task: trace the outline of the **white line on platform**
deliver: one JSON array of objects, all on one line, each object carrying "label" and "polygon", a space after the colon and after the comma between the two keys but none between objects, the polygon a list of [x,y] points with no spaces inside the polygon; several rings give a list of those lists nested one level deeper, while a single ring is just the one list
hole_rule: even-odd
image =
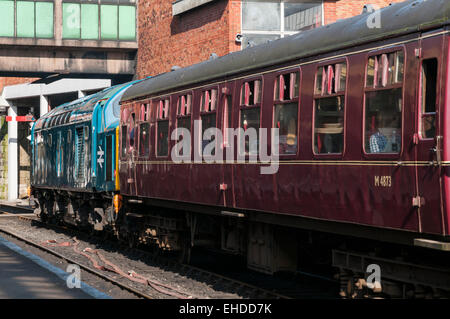
[{"label": "white line on platform", "polygon": [[[39,257],[33,254],[23,250],[22,248],[0,236],[0,243],[6,247],[27,258],[42,267],[53,273],[66,282],[67,279],[70,274],[52,265],[46,261]],[[83,282],[81,282],[81,290],[87,294],[97,299],[112,299],[112,297],[90,286]]]}]

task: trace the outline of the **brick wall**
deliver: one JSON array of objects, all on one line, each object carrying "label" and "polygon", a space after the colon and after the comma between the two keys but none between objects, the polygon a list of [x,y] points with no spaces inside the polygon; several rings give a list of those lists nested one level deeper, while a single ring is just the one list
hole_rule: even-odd
[{"label": "brick wall", "polygon": [[[221,56],[240,49],[240,45],[235,42],[235,35],[241,32],[241,0],[217,0],[174,17],[172,15],[172,0],[154,0],[150,1],[139,1],[138,12],[138,23],[139,45],[137,67],[137,77],[141,78],[170,71],[171,67],[176,65],[182,67],[188,66],[207,60],[213,52]],[[332,23],[339,19],[343,19],[360,14],[365,4],[370,3],[383,7],[395,2],[400,2],[404,0],[324,0],[324,24]]]},{"label": "brick wall", "polygon": [[361,14],[363,9],[364,5],[369,4],[377,5],[380,8],[387,6],[391,3],[402,2],[405,0],[337,0],[325,0],[324,5],[324,18],[325,24],[329,24],[334,22],[339,19],[343,19],[347,18]]},{"label": "brick wall", "polygon": [[39,79],[37,78],[33,78],[15,77],[0,77],[0,96],[3,91],[3,88],[6,86],[14,85],[19,84],[33,82],[33,81]]},{"label": "brick wall", "polygon": [[138,78],[170,71],[171,67],[175,65],[183,67],[207,60],[212,53],[222,56],[240,48],[234,42],[236,33],[240,32],[240,0],[218,0],[173,17],[172,12],[172,0],[153,0],[151,1],[139,1],[138,22],[139,44],[137,74]]}]

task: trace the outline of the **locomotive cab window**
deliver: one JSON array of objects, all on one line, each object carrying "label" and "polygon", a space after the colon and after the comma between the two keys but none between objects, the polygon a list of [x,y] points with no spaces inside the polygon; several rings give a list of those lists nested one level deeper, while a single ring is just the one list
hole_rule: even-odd
[{"label": "locomotive cab window", "polygon": [[438,60],[434,57],[433,59],[422,60],[421,81],[420,97],[421,115],[421,125],[420,134],[422,138],[434,138],[436,129],[436,113],[437,91],[438,65]]},{"label": "locomotive cab window", "polygon": [[168,141],[169,125],[169,107],[170,99],[159,100],[158,106],[157,117],[157,151],[156,156],[168,156],[168,146],[169,139]]},{"label": "locomotive cab window", "polygon": [[128,134],[127,129],[128,129],[126,125],[123,125],[121,131],[121,154],[122,158],[125,158],[127,155],[127,136]]},{"label": "locomotive cab window", "polygon": [[262,90],[262,80],[253,80],[255,81],[244,82],[241,87],[240,110],[240,126],[244,131],[244,145],[245,155],[257,155],[259,150],[259,139],[260,117],[261,100]]},{"label": "locomotive cab window", "polygon": [[149,118],[149,112],[150,112],[148,104],[142,104],[141,107],[140,119],[139,130],[139,156],[146,157],[150,154],[150,144],[149,146],[150,138],[150,123],[148,122]]},{"label": "locomotive cab window", "polygon": [[[216,128],[217,115],[216,112],[218,101],[218,89],[210,89],[202,92],[200,102],[200,117],[202,125],[202,152],[204,151],[207,145],[215,141],[215,136],[213,135],[210,140],[204,138],[205,131],[211,128]],[[215,146],[214,149],[209,153],[204,155],[215,155]]]},{"label": "locomotive cab window", "polygon": [[347,67],[346,63],[338,63],[318,67],[316,75],[316,79],[314,101],[315,101],[314,118],[314,154],[342,154],[344,146],[344,116],[345,98],[347,75]]},{"label": "locomotive cab window", "polygon": [[368,61],[367,70],[365,96],[365,146],[364,144],[365,152],[370,154],[377,153],[400,153],[401,149],[402,109],[402,91],[404,67],[404,55],[402,51],[396,52],[386,53],[370,57]]},{"label": "locomotive cab window", "polygon": [[298,139],[297,135],[298,127],[298,105],[300,74],[298,71],[277,76],[274,89],[274,127],[279,129],[279,155],[292,155],[297,153],[297,147]]}]

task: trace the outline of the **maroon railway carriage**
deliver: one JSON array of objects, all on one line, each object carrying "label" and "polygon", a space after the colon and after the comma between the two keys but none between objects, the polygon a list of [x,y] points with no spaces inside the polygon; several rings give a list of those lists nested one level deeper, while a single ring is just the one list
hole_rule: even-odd
[{"label": "maroon railway carriage", "polygon": [[[341,272],[341,280],[363,278],[368,264],[375,263],[382,267],[384,292],[400,296],[399,291],[419,291],[425,286],[434,291],[449,289],[450,211],[450,133],[447,125],[450,121],[449,24],[450,2],[442,0],[408,1],[382,9],[380,13],[380,27],[368,28],[368,20],[377,17],[367,13],[339,22],[148,79],[131,87],[122,97],[120,139],[120,187],[124,200],[124,216],[129,226],[123,231],[138,230],[140,240],[156,242],[165,249],[202,244],[245,255],[250,268],[271,273],[280,270],[297,268],[304,258],[299,252],[308,245],[311,255],[327,255]],[[169,138],[175,127],[194,128],[194,120],[201,120],[203,132],[207,127],[228,128],[280,128],[279,166],[278,173],[263,175],[259,168],[269,165],[262,163],[175,163],[170,155],[175,142]],[[410,275],[427,273],[426,263],[433,267],[433,278]],[[256,151],[251,145],[246,145],[247,155]],[[217,147],[227,146],[231,141],[226,141]]]}]

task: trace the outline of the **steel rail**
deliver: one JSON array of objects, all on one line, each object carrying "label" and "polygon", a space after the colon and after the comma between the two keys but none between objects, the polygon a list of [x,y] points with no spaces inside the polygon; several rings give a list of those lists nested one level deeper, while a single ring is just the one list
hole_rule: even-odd
[{"label": "steel rail", "polygon": [[[169,258],[165,258],[160,256],[155,257],[143,250],[138,249],[134,248],[135,253],[143,254],[147,256],[156,263],[170,265],[168,266],[174,267],[187,272],[195,272],[205,278],[216,279],[218,281],[222,281],[229,284],[231,286],[235,285],[236,286],[241,287],[249,291],[256,292],[257,295],[275,298],[276,299],[292,299],[291,297],[266,289],[257,286],[219,274],[194,266],[186,264],[180,263]],[[69,230],[71,231],[80,232],[79,230],[45,223],[38,219],[27,216],[17,216],[17,218],[23,220],[31,222],[35,222],[45,226],[65,231]],[[81,234],[86,235],[86,233],[81,232]]]},{"label": "steel rail", "polygon": [[[153,297],[134,288],[126,284],[120,282],[91,268],[81,263],[76,261],[69,257],[67,257],[44,246],[29,240],[15,233],[0,227],[0,232],[4,233],[21,241],[29,245],[39,249],[57,257],[69,263],[78,265],[78,266],[86,271],[99,277],[113,284],[134,294],[142,298],[149,299],[154,299]],[[34,219],[29,219],[34,221]]]}]

